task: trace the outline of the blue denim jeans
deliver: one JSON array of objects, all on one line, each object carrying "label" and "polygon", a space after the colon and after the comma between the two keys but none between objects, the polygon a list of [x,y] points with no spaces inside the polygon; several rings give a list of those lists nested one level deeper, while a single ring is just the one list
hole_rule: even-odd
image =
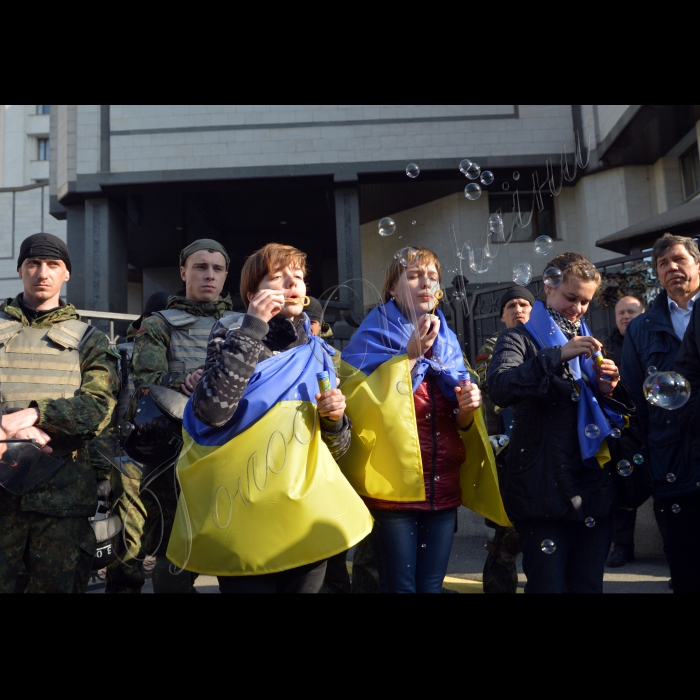
[{"label": "blue denim jeans", "polygon": [[[525,593],[602,593],[605,562],[611,546],[613,531],[613,516],[597,518],[593,527],[587,527],[584,522],[526,520],[516,521],[515,526],[521,540],[523,556],[523,569],[527,579]],[[550,540],[549,546],[543,547],[544,540]]]},{"label": "blue denim jeans", "polygon": [[377,560],[381,593],[441,593],[443,580],[446,574],[456,522],[456,509],[441,511],[389,511],[372,509],[371,513],[375,521],[372,538]]}]

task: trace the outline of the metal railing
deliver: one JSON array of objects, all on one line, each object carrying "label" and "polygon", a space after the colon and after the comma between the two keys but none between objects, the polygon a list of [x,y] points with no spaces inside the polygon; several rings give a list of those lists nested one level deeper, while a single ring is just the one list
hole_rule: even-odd
[{"label": "metal railing", "polygon": [[140,318],[140,315],[108,312],[85,310],[78,309],[76,313],[91,326],[93,320],[104,321],[108,321],[109,333],[101,327],[108,324],[95,324],[100,326],[100,330],[103,330],[108,337],[111,347],[115,348],[121,335],[115,335],[115,322],[122,324],[120,325],[128,324]]}]

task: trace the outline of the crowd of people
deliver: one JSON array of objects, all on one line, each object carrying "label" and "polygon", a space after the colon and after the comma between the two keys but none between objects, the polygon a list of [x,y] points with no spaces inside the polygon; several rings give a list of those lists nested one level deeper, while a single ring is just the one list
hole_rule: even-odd
[{"label": "crowd of people", "polygon": [[[471,369],[440,308],[442,272],[438,256],[421,246],[387,262],[381,304],[370,311],[341,354],[327,342],[333,336],[318,302],[306,295],[306,254],[292,246],[270,243],[244,260],[239,291],[246,311],[237,313],[223,288],[232,263],[223,245],[211,239],[195,240],[180,253],[181,292],[152,297],[117,353],[102,332],[80,320],[73,306],[59,299],[72,270],[67,245],[50,234],[36,234],[23,241],[17,263],[24,292],[0,305],[1,429],[0,440],[0,592],[85,592],[99,547],[93,517],[100,502],[121,526],[106,573],[106,593],[139,593],[145,583],[144,560],[154,556],[153,588],[156,593],[191,593],[198,573],[217,576],[221,593],[311,593],[346,589],[346,552],[355,545],[381,593],[441,593],[461,504],[483,516],[494,531],[484,569],[485,593],[514,593],[517,586],[516,556],[522,551],[527,593],[602,593],[604,566],[621,566],[634,559],[635,508],[621,496],[620,481],[633,473],[618,466],[627,459],[651,474],[651,489],[675,593],[700,591],[700,553],[695,536],[700,527],[700,462],[697,391],[700,385],[700,250],[693,239],[666,234],[654,244],[651,263],[662,289],[648,310],[636,297],[622,297],[615,308],[617,330],[604,342],[594,337],[583,318],[602,280],[594,265],[578,252],[563,253],[550,260],[541,300],[519,285],[502,294],[500,313],[506,329],[488,339]],[[642,388],[649,368],[683,373],[692,386],[690,401],[675,412],[647,402]],[[632,456],[626,435],[637,439]]]}]

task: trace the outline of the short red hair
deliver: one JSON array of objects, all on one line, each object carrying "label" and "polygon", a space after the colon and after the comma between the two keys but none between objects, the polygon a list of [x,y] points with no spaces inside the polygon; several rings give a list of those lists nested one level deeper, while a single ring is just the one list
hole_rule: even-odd
[{"label": "short red hair", "polygon": [[240,294],[246,309],[249,305],[248,293],[256,293],[263,279],[268,275],[287,266],[300,269],[305,277],[306,271],[306,254],[292,246],[275,243],[269,243],[249,256],[246,260],[241,271]]}]

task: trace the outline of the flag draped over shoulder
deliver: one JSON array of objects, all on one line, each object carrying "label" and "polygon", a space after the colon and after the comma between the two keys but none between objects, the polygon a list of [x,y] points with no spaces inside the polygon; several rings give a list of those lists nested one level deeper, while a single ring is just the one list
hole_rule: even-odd
[{"label": "flag draped over shoulder", "polygon": [[182,492],[166,556],[180,568],[212,575],[254,575],[281,571],[319,561],[350,548],[372,531],[372,520],[367,509],[338,468],[322,438],[315,396],[318,391],[316,372],[328,370],[334,387],[335,373],[324,342],[309,333],[309,343],[278,354],[258,364],[234,415],[226,425],[214,429],[195,418],[191,400],[186,406],[183,424],[183,446],[176,471]]},{"label": "flag draped over shoulder", "polygon": [[[466,369],[458,339],[449,328],[442,311],[436,310],[441,326],[433,347],[432,358],[418,358],[412,374],[405,349],[414,327],[391,300],[370,312],[343,352],[341,360],[341,388],[346,397],[347,412],[353,423],[352,446],[339,462],[342,470],[360,495],[389,501],[410,502],[425,500],[426,496],[413,393],[428,374],[434,377],[439,388],[448,400],[457,401],[454,389],[459,383],[459,372]],[[500,497],[494,457],[480,408],[475,414],[472,428],[460,434],[465,445],[467,457],[461,468],[462,501],[465,506],[504,526],[510,525]]]},{"label": "flag draped over shoulder", "polygon": [[[568,361],[572,375],[580,393],[577,410],[577,429],[582,461],[587,466],[595,468],[602,467],[611,459],[607,439],[615,428],[622,430],[627,423],[623,416],[601,406],[590,386],[595,384],[597,379],[593,367],[592,358],[576,357]],[[532,337],[542,348],[565,345],[569,340],[549,314],[541,301],[537,301],[525,326]],[[581,318],[580,336],[593,336],[584,320]],[[586,430],[591,426],[597,427],[597,431]]]}]

